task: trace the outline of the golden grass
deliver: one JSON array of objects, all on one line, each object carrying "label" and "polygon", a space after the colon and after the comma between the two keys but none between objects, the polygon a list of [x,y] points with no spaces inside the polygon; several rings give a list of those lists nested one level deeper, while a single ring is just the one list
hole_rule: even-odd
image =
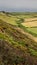
[{"label": "golden grass", "polygon": [[25,21],[29,21],[27,22],[32,21],[37,21],[37,18],[25,18]]},{"label": "golden grass", "polygon": [[37,21],[33,22],[26,22],[22,23],[23,26],[28,27],[33,27],[37,26]]}]

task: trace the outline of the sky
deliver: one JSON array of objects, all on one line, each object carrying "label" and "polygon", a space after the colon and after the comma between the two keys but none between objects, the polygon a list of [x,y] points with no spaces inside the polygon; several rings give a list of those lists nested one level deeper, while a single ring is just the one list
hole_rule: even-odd
[{"label": "sky", "polygon": [[37,0],[0,0],[0,10],[9,11],[37,11]]}]

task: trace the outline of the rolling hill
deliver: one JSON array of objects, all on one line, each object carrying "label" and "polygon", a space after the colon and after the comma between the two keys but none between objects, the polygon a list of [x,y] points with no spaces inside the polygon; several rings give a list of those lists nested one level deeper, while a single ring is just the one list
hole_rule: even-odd
[{"label": "rolling hill", "polygon": [[[19,25],[15,25],[5,22],[8,21],[4,19],[4,21],[1,17],[0,20],[0,65],[37,65],[37,43],[33,38],[29,37],[26,33],[29,33],[23,30],[21,30],[23,29],[17,26]],[[18,22],[18,24],[19,24],[19,23]],[[25,28],[25,30],[26,30],[26,29]],[[24,32],[24,33],[23,34],[23,32]]]}]

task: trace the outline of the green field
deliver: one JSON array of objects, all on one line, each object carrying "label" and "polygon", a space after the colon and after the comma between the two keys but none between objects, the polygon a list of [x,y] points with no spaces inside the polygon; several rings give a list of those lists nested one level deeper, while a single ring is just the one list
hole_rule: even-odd
[{"label": "green field", "polygon": [[36,37],[37,37],[37,27],[35,28],[36,27],[32,28],[27,28],[27,30],[28,32]]},{"label": "green field", "polygon": [[27,30],[32,32],[33,33],[37,34],[37,28],[27,28]]}]

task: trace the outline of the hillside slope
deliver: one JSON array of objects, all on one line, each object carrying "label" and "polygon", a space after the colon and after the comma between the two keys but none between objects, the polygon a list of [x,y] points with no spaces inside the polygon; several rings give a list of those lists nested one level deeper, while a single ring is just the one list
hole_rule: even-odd
[{"label": "hillside slope", "polygon": [[26,36],[28,35],[22,33],[20,28],[20,32],[18,29],[19,28],[13,25],[11,25],[7,23],[0,19],[0,65],[37,65],[37,42],[36,42],[32,39],[28,37],[30,36]]}]

